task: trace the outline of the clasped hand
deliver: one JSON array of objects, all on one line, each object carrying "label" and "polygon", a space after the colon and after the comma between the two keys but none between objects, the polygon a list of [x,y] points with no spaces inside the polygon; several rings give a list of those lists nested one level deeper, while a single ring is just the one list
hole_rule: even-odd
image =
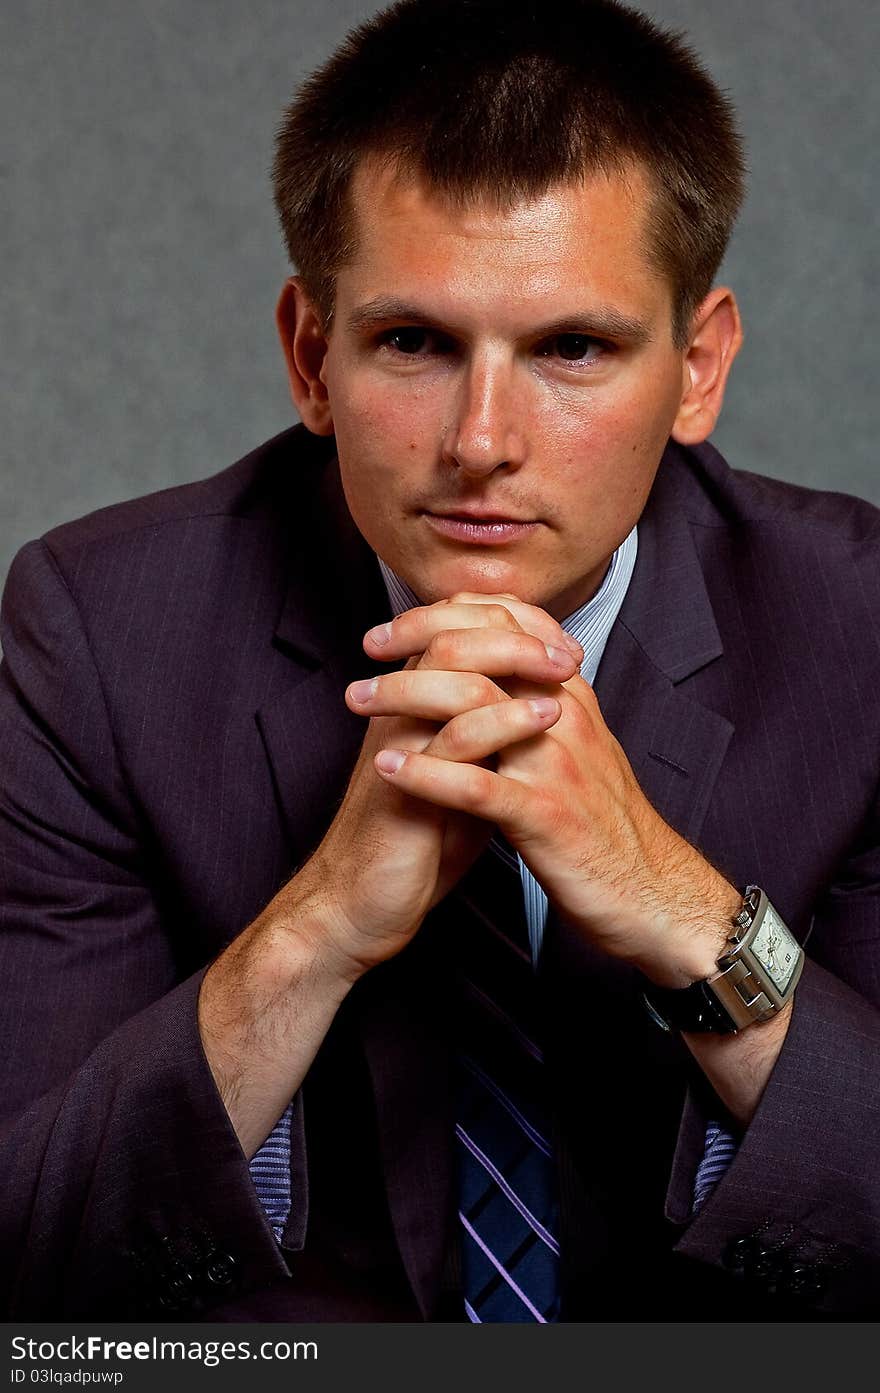
[{"label": "clasped hand", "polygon": [[661,985],[681,986],[713,970],[738,894],[709,863],[662,819],[642,792],[624,752],[607,727],[592,688],[580,675],[582,649],[547,613],[512,596],[462,593],[433,605],[412,609],[366,635],[363,648],[374,658],[388,663],[408,659],[405,668],[348,687],[345,700],[351,710],[374,719],[404,717],[436,723],[436,732],[420,751],[383,748],[373,758],[375,773],[414,798],[497,825],[525,862],[561,916],[610,954],[634,963]]}]

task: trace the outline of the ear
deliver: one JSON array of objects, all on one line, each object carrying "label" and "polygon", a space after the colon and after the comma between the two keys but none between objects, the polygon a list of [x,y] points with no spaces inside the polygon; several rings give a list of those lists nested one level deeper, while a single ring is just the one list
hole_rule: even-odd
[{"label": "ear", "polygon": [[276,309],[276,322],[285,357],[292,399],[304,424],[314,435],[331,436],[334,428],[328,392],[321,375],[329,343],[319,313],[307,294],[299,277],[287,279],[282,289]]},{"label": "ear", "polygon": [[726,385],[730,369],[743,340],[743,334],[737,302],[732,291],[726,288],[716,288],[703,301],[695,314],[690,344],[683,360],[683,392],[671,435],[679,444],[696,445],[708,438],[714,428],[721,410]]}]

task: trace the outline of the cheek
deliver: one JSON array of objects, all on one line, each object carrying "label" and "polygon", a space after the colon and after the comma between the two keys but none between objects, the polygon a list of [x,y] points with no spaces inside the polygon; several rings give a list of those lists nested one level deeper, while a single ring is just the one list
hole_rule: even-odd
[{"label": "cheek", "polygon": [[562,502],[564,515],[572,523],[571,536],[611,537],[625,535],[640,512],[650,490],[675,414],[675,400],[656,382],[657,390],[646,393],[643,382],[638,389],[624,383],[616,391],[585,393],[565,413],[547,411],[543,430],[549,474],[556,481],[556,498]]},{"label": "cheek", "polygon": [[390,460],[397,455],[417,450],[424,444],[436,445],[445,408],[441,384],[420,379],[390,381],[380,374],[364,370],[362,366],[342,361],[331,363],[326,377],[337,440],[361,451],[378,445],[381,458]]},{"label": "cheek", "polygon": [[[548,412],[548,434],[556,429],[558,436],[557,444],[573,452],[583,451],[590,460],[607,462],[614,473],[641,472],[646,465],[656,464],[669,437],[679,405],[678,381],[672,381],[670,373],[658,371],[623,378],[596,391],[582,393],[565,414],[554,417]],[[625,486],[625,477],[619,481]]]}]

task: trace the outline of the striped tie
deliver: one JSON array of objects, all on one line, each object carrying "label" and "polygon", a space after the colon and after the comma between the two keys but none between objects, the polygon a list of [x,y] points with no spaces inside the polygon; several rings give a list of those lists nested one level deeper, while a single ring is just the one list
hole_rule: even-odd
[{"label": "striped tie", "polygon": [[559,1318],[558,1204],[545,1089],[538,1003],[516,854],[497,834],[486,852],[459,884],[457,897],[463,905],[458,950],[463,973],[461,1026],[457,1078],[457,1145],[462,1278],[466,1315],[471,1322],[549,1322]]}]

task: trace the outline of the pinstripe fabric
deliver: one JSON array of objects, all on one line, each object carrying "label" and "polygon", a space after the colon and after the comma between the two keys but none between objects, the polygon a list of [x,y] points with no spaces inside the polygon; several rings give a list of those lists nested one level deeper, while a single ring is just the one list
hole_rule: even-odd
[{"label": "pinstripe fabric", "polygon": [[[308,1238],[292,1276],[267,1223],[200,1045],[196,1006],[202,970],[268,903],[330,823],[363,736],[339,700],[345,681],[363,675],[362,630],[389,613],[374,560],[354,533],[327,442],[294,428],[208,481],[116,506],[56,530],[18,554],[3,598],[0,682],[0,1031],[1,1297],[10,1319],[143,1319],[130,1251],[146,1223],[160,1223],[171,1244],[187,1226],[209,1230],[237,1261],[242,1295],[205,1291],[212,1309],[242,1320],[434,1319],[451,1159],[424,1090],[446,1084],[426,1030],[413,1051],[413,1020],[431,996],[407,962],[386,974],[397,986],[354,1040],[340,1039],[336,1088],[315,1088],[309,1131],[322,1124],[343,1160],[328,1180],[320,1164],[294,1190],[295,1232]],[[815,1305],[823,1317],[880,1310],[878,1187],[880,1043],[880,513],[866,503],[731,470],[712,447],[669,446],[639,526],[639,561],[595,680],[603,714],[657,811],[735,883],[761,882],[809,950],[785,1045],[731,1167],[693,1218],[694,1173],[707,1136],[703,1094],[687,1090],[688,1072],[674,1050],[651,1046],[621,993],[621,974],[560,926],[541,951],[554,1002],[554,1093],[565,1105],[574,1149],[565,1196],[589,1180],[592,1117],[583,1114],[584,1061],[617,1031],[589,1085],[604,1124],[600,1200],[563,1237],[576,1266],[566,1290],[569,1319],[779,1319],[775,1298],[760,1292],[744,1313],[742,1284],[724,1272],[727,1245],[756,1230],[806,1256],[837,1246],[844,1261]],[[587,1041],[577,1007],[586,994],[603,1020]]]}]

